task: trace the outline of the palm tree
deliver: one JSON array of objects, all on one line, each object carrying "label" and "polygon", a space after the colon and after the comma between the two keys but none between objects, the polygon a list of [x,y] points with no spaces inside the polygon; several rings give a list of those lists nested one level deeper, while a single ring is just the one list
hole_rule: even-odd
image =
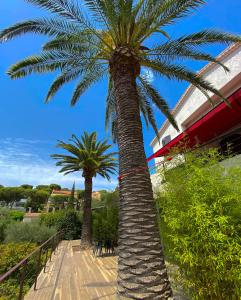
[{"label": "palm tree", "polygon": [[[83,220],[81,238],[81,249],[87,249],[92,246],[91,221],[92,184],[93,177],[97,175],[110,180],[110,174],[115,174],[116,162],[114,156],[113,158],[114,152],[108,153],[105,152],[111,147],[106,141],[97,141],[97,136],[96,132],[89,134],[86,131],[79,140],[74,134],[67,144],[61,140],[58,144],[59,147],[67,151],[68,155],[62,154],[55,154],[51,156],[58,161],[55,165],[63,167],[59,170],[66,175],[67,174],[75,172],[81,172],[84,179],[85,192],[83,210]],[[73,185],[72,194],[74,187]]]},{"label": "palm tree", "polygon": [[36,19],[18,23],[0,32],[0,40],[5,41],[29,32],[49,36],[50,40],[44,45],[41,53],[27,58],[10,67],[8,73],[12,79],[23,77],[29,74],[60,71],[60,75],[53,81],[46,98],[47,103],[63,85],[73,80],[78,80],[71,101],[72,105],[76,104],[81,95],[91,86],[106,75],[109,81],[106,119],[111,125],[119,147],[120,192],[121,196],[120,207],[118,281],[118,296],[132,299],[168,299],[172,294],[168,279],[158,232],[152,188],[143,143],[142,125],[140,115],[142,113],[147,123],[152,125],[157,134],[156,124],[153,116],[152,103],[165,115],[177,130],[176,124],[170,112],[166,101],[142,73],[143,68],[153,71],[156,76],[188,82],[194,85],[211,101],[210,94],[214,94],[225,100],[217,89],[200,75],[186,68],[183,62],[189,59],[213,62],[228,70],[222,63],[203,51],[200,47],[218,42],[225,44],[241,41],[239,37],[214,30],[206,30],[172,39],[167,32],[168,26],[191,13],[204,4],[206,0],[81,0],[81,6],[77,0],[27,0],[28,2],[47,10],[51,13],[52,17]]}]

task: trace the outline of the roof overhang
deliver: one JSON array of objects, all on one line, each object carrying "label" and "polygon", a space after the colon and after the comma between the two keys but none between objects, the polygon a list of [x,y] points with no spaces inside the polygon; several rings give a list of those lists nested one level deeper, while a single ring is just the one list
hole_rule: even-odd
[{"label": "roof overhang", "polygon": [[[189,85],[182,96],[177,103],[172,111],[172,115],[175,117],[178,112],[186,101],[189,96],[193,91],[196,87],[192,85]],[[227,48],[221,53],[216,57],[218,61],[224,62],[224,60],[235,52],[240,47],[240,43],[236,43],[234,44],[233,44]],[[214,72],[217,65],[215,62],[211,62],[205,66],[198,72],[197,71],[197,75],[201,76],[205,76],[207,73],[212,71]],[[170,124],[168,120],[166,120],[163,124],[159,131],[159,135],[163,134]],[[153,147],[158,140],[158,137],[154,137],[150,144]],[[227,95],[225,89],[227,88],[223,87],[225,88],[220,89],[220,91],[223,95]],[[226,84],[229,86],[230,82]],[[215,98],[215,95],[212,96]],[[214,100],[216,99],[211,99]]]},{"label": "roof overhang", "polygon": [[182,144],[185,144],[185,147],[191,148],[197,144],[201,145],[219,136],[223,133],[236,126],[241,124],[241,88],[228,98],[230,105],[229,107],[224,101],[219,104],[191,126],[183,132],[176,137],[171,141],[148,158],[147,161],[149,161],[155,158],[168,155],[173,148],[177,147],[181,147]]}]

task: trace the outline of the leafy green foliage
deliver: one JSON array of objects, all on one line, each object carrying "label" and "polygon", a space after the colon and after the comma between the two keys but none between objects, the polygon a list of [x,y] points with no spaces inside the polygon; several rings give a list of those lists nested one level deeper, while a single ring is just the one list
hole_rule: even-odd
[{"label": "leafy green foliage", "polygon": [[[36,249],[36,244],[32,243],[11,243],[7,244],[0,244],[0,274],[4,274],[6,272],[18,263],[28,255]],[[19,270],[11,276],[6,280],[1,283],[0,288],[0,300],[7,300],[18,299],[19,287]],[[28,263],[28,267],[27,272],[33,273],[36,263],[34,259],[30,259]],[[33,282],[32,279],[27,278],[24,287],[24,291],[28,290]]]},{"label": "leafy green foliage", "polygon": [[5,208],[0,208],[0,242],[3,242],[6,236],[6,230],[9,225],[15,221],[22,221],[24,213],[18,211]]},{"label": "leafy green foliage", "polygon": [[64,195],[53,195],[55,196],[51,196],[49,199],[54,207],[57,208],[64,208],[65,201],[66,203],[68,200],[68,196]]},{"label": "leafy green foliage", "polygon": [[49,238],[56,233],[56,229],[53,227],[50,228],[43,224],[41,224],[37,221],[33,222],[27,223],[18,223],[14,222],[8,226],[5,232],[6,236],[5,239],[5,243],[12,243],[29,242],[39,244],[41,244]]},{"label": "leafy green foliage", "polygon": [[25,189],[33,189],[33,186],[28,184],[23,184],[19,187],[21,187]]},{"label": "leafy green foliage", "polygon": [[103,241],[107,240],[111,241],[115,245],[117,245],[118,235],[118,224],[119,218],[118,220],[119,202],[119,196],[118,192],[108,192],[106,191],[102,193],[101,201],[98,201],[94,210],[93,215],[93,237],[95,241]]},{"label": "leafy green foliage", "polygon": [[29,196],[28,201],[26,205],[27,207],[31,207],[33,212],[38,212],[39,209],[42,210],[44,206],[44,205],[47,201],[50,194],[50,192],[48,188],[44,188],[44,189],[35,187],[37,188],[33,190],[29,193]]},{"label": "leafy green foliage", "polygon": [[49,187],[51,190],[61,190],[61,186],[57,184],[50,184]]},{"label": "leafy green foliage", "polygon": [[192,299],[212,300],[229,299],[239,299],[241,295],[241,266],[240,262],[241,252],[241,197],[241,167],[225,169],[219,164],[221,158],[215,150],[211,150],[206,153],[204,151],[185,154],[185,164],[182,158],[175,157],[169,164],[172,168],[165,172],[166,183],[158,198],[161,215],[161,231],[163,235],[166,255],[178,265],[184,280],[185,286]]},{"label": "leafy green foliage", "polygon": [[[74,182],[72,187],[71,194],[68,199],[68,202],[67,207],[70,209],[74,209],[75,201],[75,182]],[[77,205],[77,202],[76,203]]]},{"label": "leafy green foliage", "polygon": [[14,210],[10,210],[9,215],[9,217],[13,220],[18,221],[22,221],[24,217],[24,213],[20,211]]},{"label": "leafy green foliage", "polygon": [[54,227],[58,231],[62,230],[64,233],[64,238],[67,239],[78,239],[80,238],[81,230],[81,218],[79,214],[76,211],[72,210],[62,210],[52,213],[47,213],[41,214],[41,218],[40,220],[41,224],[43,224],[51,228]]},{"label": "leafy green foliage", "polygon": [[43,190],[49,192],[51,191],[50,185],[37,185],[36,188],[36,190]]},{"label": "leafy green foliage", "polygon": [[15,203],[13,202],[18,202],[19,200],[23,198],[27,198],[30,190],[22,187],[2,187],[4,188],[0,188],[0,201],[7,205],[11,206]]},{"label": "leafy green foliage", "polygon": [[63,149],[69,153],[68,155],[62,154],[55,154],[51,156],[55,159],[59,161],[55,164],[62,167],[60,172],[67,174],[74,172],[78,172],[82,171],[82,177],[95,177],[97,174],[101,176],[110,180],[110,174],[114,174],[116,169],[116,160],[113,156],[117,153],[107,153],[111,146],[107,142],[107,140],[101,141],[97,141],[97,133],[95,132],[89,134],[85,131],[80,140],[73,134],[69,144],[62,141],[59,142],[58,147]]}]

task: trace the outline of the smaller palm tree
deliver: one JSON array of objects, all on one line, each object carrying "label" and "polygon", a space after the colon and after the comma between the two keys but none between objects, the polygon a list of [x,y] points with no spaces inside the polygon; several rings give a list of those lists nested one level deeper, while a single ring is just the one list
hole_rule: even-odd
[{"label": "smaller palm tree", "polygon": [[91,221],[91,211],[92,189],[92,180],[97,174],[104,178],[110,180],[110,175],[115,174],[116,168],[116,159],[114,158],[115,152],[106,153],[111,146],[107,142],[106,140],[102,141],[97,141],[97,136],[96,132],[89,134],[85,131],[79,140],[74,134],[68,143],[59,140],[57,147],[61,148],[70,153],[68,155],[60,154],[53,154],[51,157],[59,161],[55,165],[63,167],[59,170],[66,175],[75,172],[81,172],[85,180],[85,192],[83,210],[83,219],[81,239],[81,248],[86,249],[90,248],[92,244]]}]

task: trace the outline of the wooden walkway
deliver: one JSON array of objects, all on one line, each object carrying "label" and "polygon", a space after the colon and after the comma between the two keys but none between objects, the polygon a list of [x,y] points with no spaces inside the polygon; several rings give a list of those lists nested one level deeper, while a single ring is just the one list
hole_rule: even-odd
[{"label": "wooden walkway", "polygon": [[53,257],[52,262],[48,262],[46,272],[41,272],[38,278],[37,289],[35,292],[32,287],[24,299],[27,300],[99,300],[116,299],[115,295],[116,289],[116,276],[117,258],[112,256],[98,258],[94,257],[90,251],[80,251],[78,246],[79,246],[80,241],[62,241],[56,253]]}]

